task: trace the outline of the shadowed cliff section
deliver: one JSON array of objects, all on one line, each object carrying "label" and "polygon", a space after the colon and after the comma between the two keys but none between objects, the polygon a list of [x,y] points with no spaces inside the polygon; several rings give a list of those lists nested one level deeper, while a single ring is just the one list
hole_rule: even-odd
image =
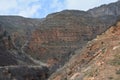
[{"label": "shadowed cliff section", "polygon": [[0,66],[13,65],[17,65],[18,64],[14,56],[10,54],[5,50],[0,47]]},{"label": "shadowed cliff section", "polygon": [[[17,24],[20,26],[17,28],[16,29],[15,27],[17,23],[16,22],[18,21],[14,22],[16,19],[16,16],[14,19],[14,17],[10,20],[11,17],[4,17],[4,20],[9,20],[5,22],[7,23],[6,24],[5,26],[2,22],[0,25],[0,80],[17,80],[15,79],[20,80],[46,80],[48,78],[49,74],[49,69],[39,61],[34,60],[33,58],[25,53],[24,52],[21,47],[22,46],[18,46],[18,40],[21,40],[22,37],[26,37],[26,35],[29,36],[24,32],[27,30],[24,31],[25,28],[24,29],[21,27],[26,27],[22,25]],[[15,33],[18,32],[17,33],[16,37],[15,36],[16,35],[12,35],[15,31]],[[22,39],[24,40],[20,42],[26,42],[26,39]],[[22,32],[20,32],[17,30],[20,30],[21,28]],[[13,27],[9,24],[11,24],[14,25]],[[9,29],[12,28],[13,28],[15,29]],[[17,36],[17,38],[18,38],[20,39],[16,39]],[[17,18],[18,20],[19,18],[19,17]],[[31,29],[31,31],[30,34],[32,31]],[[17,22],[19,23],[21,22]],[[13,21],[13,24],[12,23]],[[21,36],[18,36],[19,35]]]},{"label": "shadowed cliff section", "polygon": [[49,76],[49,72],[48,68],[39,66],[7,66],[3,67],[0,67],[0,80],[46,80]]}]

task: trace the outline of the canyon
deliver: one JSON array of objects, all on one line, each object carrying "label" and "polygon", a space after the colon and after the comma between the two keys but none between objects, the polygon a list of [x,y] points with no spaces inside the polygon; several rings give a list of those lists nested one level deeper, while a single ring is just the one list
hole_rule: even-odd
[{"label": "canyon", "polygon": [[[110,43],[107,47],[106,45],[111,42],[109,42],[110,40],[114,42],[114,38],[118,40],[119,42],[119,36],[118,39],[119,33],[119,22],[115,24],[115,22],[119,21],[119,20],[120,1],[106,5],[102,5],[102,6],[91,9],[87,11],[71,10],[65,10],[51,14],[47,15],[46,18],[39,19],[23,18],[25,17],[15,16],[0,16],[0,70],[1,70],[0,74],[2,74],[0,78],[2,80],[13,80],[13,78],[19,80],[46,80],[50,76],[49,80],[76,80],[77,75],[79,80],[90,80],[88,76],[84,75],[88,72],[85,72],[91,70],[91,68],[87,70],[86,69],[95,65],[100,65],[106,62],[104,62],[100,60],[99,56],[105,57],[105,58],[102,59],[106,59],[105,55],[106,48],[115,45]],[[98,79],[93,76],[92,75],[93,80],[94,80]],[[104,55],[100,54],[98,54],[104,51]],[[98,64],[94,64],[95,61],[98,61]],[[120,47],[114,47],[115,50]],[[114,46],[120,46],[115,43],[116,45]],[[113,25],[115,27],[110,27]],[[80,76],[81,74],[85,76]],[[4,70],[6,74],[4,74]],[[100,78],[99,76],[98,74],[98,78]],[[107,80],[107,78],[103,79]],[[83,72],[81,71],[86,70]],[[26,73],[23,72],[26,71]]]}]

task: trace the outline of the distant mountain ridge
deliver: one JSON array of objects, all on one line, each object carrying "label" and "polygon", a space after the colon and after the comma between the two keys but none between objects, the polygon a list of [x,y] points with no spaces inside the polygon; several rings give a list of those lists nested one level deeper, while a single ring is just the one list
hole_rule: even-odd
[{"label": "distant mountain ridge", "polygon": [[104,16],[110,15],[111,16],[116,16],[116,17],[120,15],[120,1],[116,1],[118,2],[111,3],[107,5],[103,5],[99,7],[94,8],[87,11],[89,13],[93,16],[95,17]]}]

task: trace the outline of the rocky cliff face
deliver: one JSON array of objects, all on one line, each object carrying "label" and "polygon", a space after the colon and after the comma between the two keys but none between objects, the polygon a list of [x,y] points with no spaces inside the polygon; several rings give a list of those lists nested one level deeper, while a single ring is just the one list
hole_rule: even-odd
[{"label": "rocky cliff face", "polygon": [[120,21],[118,22],[104,33],[102,35],[96,36],[98,37],[87,43],[87,44],[81,51],[79,50],[75,51],[76,55],[74,55],[64,67],[60,69],[55,73],[51,76],[49,80],[111,80],[111,79],[115,80],[119,80],[120,78],[120,73],[119,75],[120,69],[120,63],[119,65],[120,59],[120,41]]},{"label": "rocky cliff face", "polygon": [[[37,30],[33,31],[31,38],[28,43],[28,44],[24,49],[26,53],[30,54],[35,58],[40,60],[50,65],[50,67],[51,67],[55,68],[52,70],[54,70],[60,67],[73,55],[74,55],[73,51],[81,47],[86,44],[86,42],[92,39],[97,35],[102,33],[103,32],[110,27],[108,26],[111,25],[115,20],[115,18],[110,19],[108,19],[112,17],[106,17],[106,19],[99,18],[95,18],[89,15],[89,13],[82,11],[74,11],[66,10],[64,11],[48,15]],[[106,21],[107,20],[109,21]]]}]

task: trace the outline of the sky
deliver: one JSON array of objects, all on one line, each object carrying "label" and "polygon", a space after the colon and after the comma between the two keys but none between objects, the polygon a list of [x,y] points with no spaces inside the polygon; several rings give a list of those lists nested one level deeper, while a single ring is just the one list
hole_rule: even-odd
[{"label": "sky", "polygon": [[26,17],[35,18],[43,18],[47,15],[51,13],[57,12],[60,11],[67,9],[72,10],[70,9],[75,10],[83,10],[85,11],[92,8],[99,6],[103,4],[107,4],[112,2],[116,2],[118,0],[0,0],[0,15],[14,15]]}]

